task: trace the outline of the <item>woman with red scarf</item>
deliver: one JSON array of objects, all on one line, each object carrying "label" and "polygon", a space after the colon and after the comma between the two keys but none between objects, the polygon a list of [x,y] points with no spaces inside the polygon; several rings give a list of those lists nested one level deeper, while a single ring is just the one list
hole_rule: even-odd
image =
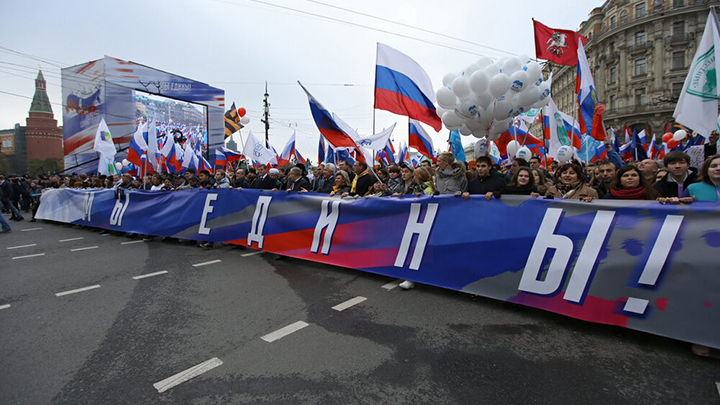
[{"label": "woman with red scarf", "polygon": [[608,193],[602,198],[607,199],[636,200],[655,200],[660,197],[659,193],[650,185],[636,166],[632,165],[626,165],[616,172],[616,177]]}]

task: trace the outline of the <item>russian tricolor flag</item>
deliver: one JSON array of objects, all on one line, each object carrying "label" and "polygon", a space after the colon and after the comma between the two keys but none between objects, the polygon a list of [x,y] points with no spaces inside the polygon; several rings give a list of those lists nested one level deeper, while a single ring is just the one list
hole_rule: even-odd
[{"label": "russian tricolor flag", "polygon": [[630,141],[621,146],[618,152],[623,159],[626,160],[632,160],[633,158],[633,143],[634,142]]},{"label": "russian tricolor flag", "polygon": [[427,157],[433,161],[437,161],[434,153],[434,149],[432,140],[425,130],[423,129],[418,121],[411,119],[409,121],[409,146],[414,148],[421,154]]},{"label": "russian tricolor flag", "polygon": [[[597,113],[601,114],[602,110],[596,112],[596,108],[600,106],[598,102],[596,89],[582,41],[578,41],[578,59],[577,70],[576,93],[579,105],[579,120],[581,133],[593,136],[598,140],[604,140],[604,131],[593,130],[594,117]],[[601,132],[603,136],[598,136]],[[604,110],[604,108],[599,109]]]},{"label": "russian tricolor flag", "polygon": [[315,98],[307,90],[298,80],[298,83],[307,95],[311,111],[313,118],[321,134],[334,149],[345,148],[351,148],[357,151],[358,157],[361,161],[365,162],[364,156],[353,139],[344,131],[340,127],[335,121],[329,111]]},{"label": "russian tricolor flag", "polygon": [[428,124],[437,131],[441,131],[442,123],[434,105],[435,95],[430,78],[421,66],[408,56],[386,45],[377,43],[377,54],[374,108],[389,111]]},{"label": "russian tricolor flag", "polygon": [[304,164],[304,158],[297,153],[296,146],[296,134],[294,131],[286,144],[283,150],[278,159],[278,166],[282,167],[286,165],[290,162],[291,157],[294,155],[297,161]]},{"label": "russian tricolor flag", "polygon": [[131,138],[128,150],[127,160],[131,162],[138,167],[141,167],[143,165],[143,161],[142,157],[146,152],[148,148],[147,141],[145,137],[147,134],[147,123],[142,124],[138,126],[138,127],[132,138]]}]

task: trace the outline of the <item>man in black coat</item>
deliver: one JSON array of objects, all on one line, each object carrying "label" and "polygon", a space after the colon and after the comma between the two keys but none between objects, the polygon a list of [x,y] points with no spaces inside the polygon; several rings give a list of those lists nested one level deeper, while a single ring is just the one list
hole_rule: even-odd
[{"label": "man in black coat", "polygon": [[656,190],[661,196],[666,198],[673,197],[680,197],[690,184],[695,183],[699,180],[697,174],[697,169],[690,166],[690,157],[686,153],[679,151],[674,151],[669,153],[664,157],[663,162],[668,172],[664,177],[653,185]]},{"label": "man in black coat", "polygon": [[370,173],[369,166],[358,159],[353,166],[353,169],[356,176],[352,181],[352,183],[350,195],[365,196],[365,195],[377,181],[376,177]]},{"label": "man in black coat", "polygon": [[251,187],[255,189],[259,189],[270,190],[277,188],[277,184],[276,180],[271,177],[268,173],[267,166],[263,165],[258,168],[257,176],[253,183]]},{"label": "man in black coat", "polygon": [[507,183],[504,178],[496,174],[493,168],[492,162],[490,158],[486,156],[481,156],[476,159],[476,169],[477,175],[468,185],[468,192],[463,193],[463,197],[467,199],[471,194],[476,195],[484,195],[505,189]]},{"label": "man in black coat", "polygon": [[11,201],[13,200],[14,194],[13,188],[9,181],[5,179],[4,175],[0,175],[0,201],[4,207],[6,209],[11,212],[12,215],[11,220],[22,221],[24,218],[17,208],[12,205]]},{"label": "man in black coat", "polygon": [[311,184],[307,178],[303,176],[303,173],[301,169],[297,167],[292,167],[289,171],[287,175],[287,183],[283,184],[283,188],[284,186],[287,191],[310,191],[311,187]]}]

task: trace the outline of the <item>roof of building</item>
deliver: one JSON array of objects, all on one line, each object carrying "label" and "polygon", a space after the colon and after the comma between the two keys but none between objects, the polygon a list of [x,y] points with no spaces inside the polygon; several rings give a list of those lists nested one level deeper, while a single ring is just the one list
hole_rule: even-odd
[{"label": "roof of building", "polygon": [[[38,75],[36,79],[36,88],[34,96],[30,108],[30,112],[34,112],[53,113],[51,106],[45,87],[45,80],[41,70],[39,70]],[[43,83],[43,86],[39,86],[38,83]]]}]

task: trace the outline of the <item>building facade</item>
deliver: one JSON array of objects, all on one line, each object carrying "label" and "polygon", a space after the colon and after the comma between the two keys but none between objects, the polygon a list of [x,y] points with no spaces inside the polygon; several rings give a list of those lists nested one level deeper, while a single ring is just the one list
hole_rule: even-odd
[{"label": "building facade", "polygon": [[[673,128],[674,120],[672,116],[697,47],[701,39],[710,9],[714,6],[720,6],[720,0],[608,0],[603,5],[592,10],[588,19],[581,24],[578,32],[588,39],[585,49],[598,93],[598,99],[607,109],[604,115],[606,128],[620,130],[625,124],[632,129],[646,129],[647,133],[659,136]],[[575,67],[565,67],[547,63],[546,72],[553,71],[552,95],[559,109],[571,115],[578,116],[575,91],[577,71]]]}]

